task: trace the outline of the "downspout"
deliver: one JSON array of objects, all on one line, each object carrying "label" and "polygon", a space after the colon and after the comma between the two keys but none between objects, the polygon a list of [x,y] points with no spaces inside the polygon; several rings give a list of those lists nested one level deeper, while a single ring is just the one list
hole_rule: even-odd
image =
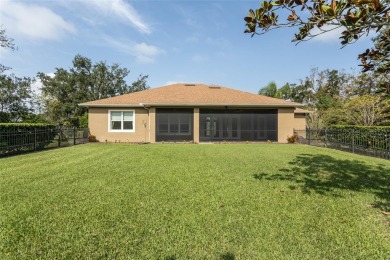
[{"label": "downspout", "polygon": [[146,109],[148,112],[148,137],[149,141],[148,139],[149,143],[150,143],[150,107],[146,107],[145,105],[141,103],[140,105],[142,105],[144,109]]}]

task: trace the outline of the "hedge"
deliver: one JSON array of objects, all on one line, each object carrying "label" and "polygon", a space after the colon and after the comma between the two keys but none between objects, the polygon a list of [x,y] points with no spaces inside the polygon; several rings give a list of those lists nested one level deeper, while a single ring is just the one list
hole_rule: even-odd
[{"label": "hedge", "polygon": [[390,131],[390,126],[365,126],[347,125],[333,125],[328,128],[330,129],[353,129],[358,130],[375,131]]},{"label": "hedge", "polygon": [[383,150],[390,150],[390,126],[364,126],[342,125],[334,125],[326,130],[326,138],[328,142],[342,143],[347,144],[352,144],[363,147],[367,148],[371,148]]},{"label": "hedge", "polygon": [[57,133],[55,125],[38,123],[0,123],[0,155],[5,154],[13,154],[28,151],[34,150],[38,150],[42,149],[53,141],[55,136]]}]

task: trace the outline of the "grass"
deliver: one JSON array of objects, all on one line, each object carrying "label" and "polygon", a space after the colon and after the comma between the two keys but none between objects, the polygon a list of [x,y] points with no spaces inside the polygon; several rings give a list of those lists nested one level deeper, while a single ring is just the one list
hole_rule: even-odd
[{"label": "grass", "polygon": [[390,210],[390,162],[328,149],[298,145],[250,144],[224,145],[160,145],[90,144],[0,159],[0,259],[44,258],[49,259],[94,258],[169,259],[207,258],[212,259],[388,259],[390,250],[390,234],[389,217],[382,213]]}]

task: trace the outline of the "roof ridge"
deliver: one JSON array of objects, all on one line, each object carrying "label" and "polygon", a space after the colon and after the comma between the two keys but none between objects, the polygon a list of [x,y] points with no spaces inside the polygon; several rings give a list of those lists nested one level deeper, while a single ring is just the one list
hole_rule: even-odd
[{"label": "roof ridge", "polygon": [[121,95],[93,101],[83,103],[82,106],[100,105],[127,106],[134,105],[149,104],[196,105],[219,105],[223,104],[230,105],[240,105],[244,106],[248,105],[261,107],[262,106],[281,106],[294,107],[301,106],[301,104],[280,99],[252,93],[245,91],[219,85],[220,84],[190,83],[174,83],[169,85],[161,86],[137,92],[128,93]]}]

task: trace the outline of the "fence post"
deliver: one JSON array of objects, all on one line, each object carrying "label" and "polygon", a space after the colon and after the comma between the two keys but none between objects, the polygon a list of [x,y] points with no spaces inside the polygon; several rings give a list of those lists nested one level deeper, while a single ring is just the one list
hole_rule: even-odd
[{"label": "fence post", "polygon": [[327,128],[325,128],[325,133],[324,144],[326,148],[327,146]]},{"label": "fence post", "polygon": [[306,130],[307,130],[308,134],[308,145],[311,145],[311,131],[309,126]]},{"label": "fence post", "polygon": [[385,147],[385,156],[386,154],[385,158],[387,159],[390,159],[390,136],[387,134],[389,133],[385,134],[385,138],[387,145]]},{"label": "fence post", "polygon": [[59,135],[58,140],[58,147],[61,147],[61,141],[62,135],[61,137],[62,130],[61,132],[61,127],[58,127],[58,137]]},{"label": "fence post", "polygon": [[352,153],[356,152],[355,151],[355,144],[354,146],[355,140],[354,142],[355,136],[355,132],[353,128],[352,131]]},{"label": "fence post", "polygon": [[77,128],[73,127],[73,145],[76,145],[76,129]]},{"label": "fence post", "polygon": [[34,127],[34,151],[38,150],[37,149],[37,129],[38,128]]}]

